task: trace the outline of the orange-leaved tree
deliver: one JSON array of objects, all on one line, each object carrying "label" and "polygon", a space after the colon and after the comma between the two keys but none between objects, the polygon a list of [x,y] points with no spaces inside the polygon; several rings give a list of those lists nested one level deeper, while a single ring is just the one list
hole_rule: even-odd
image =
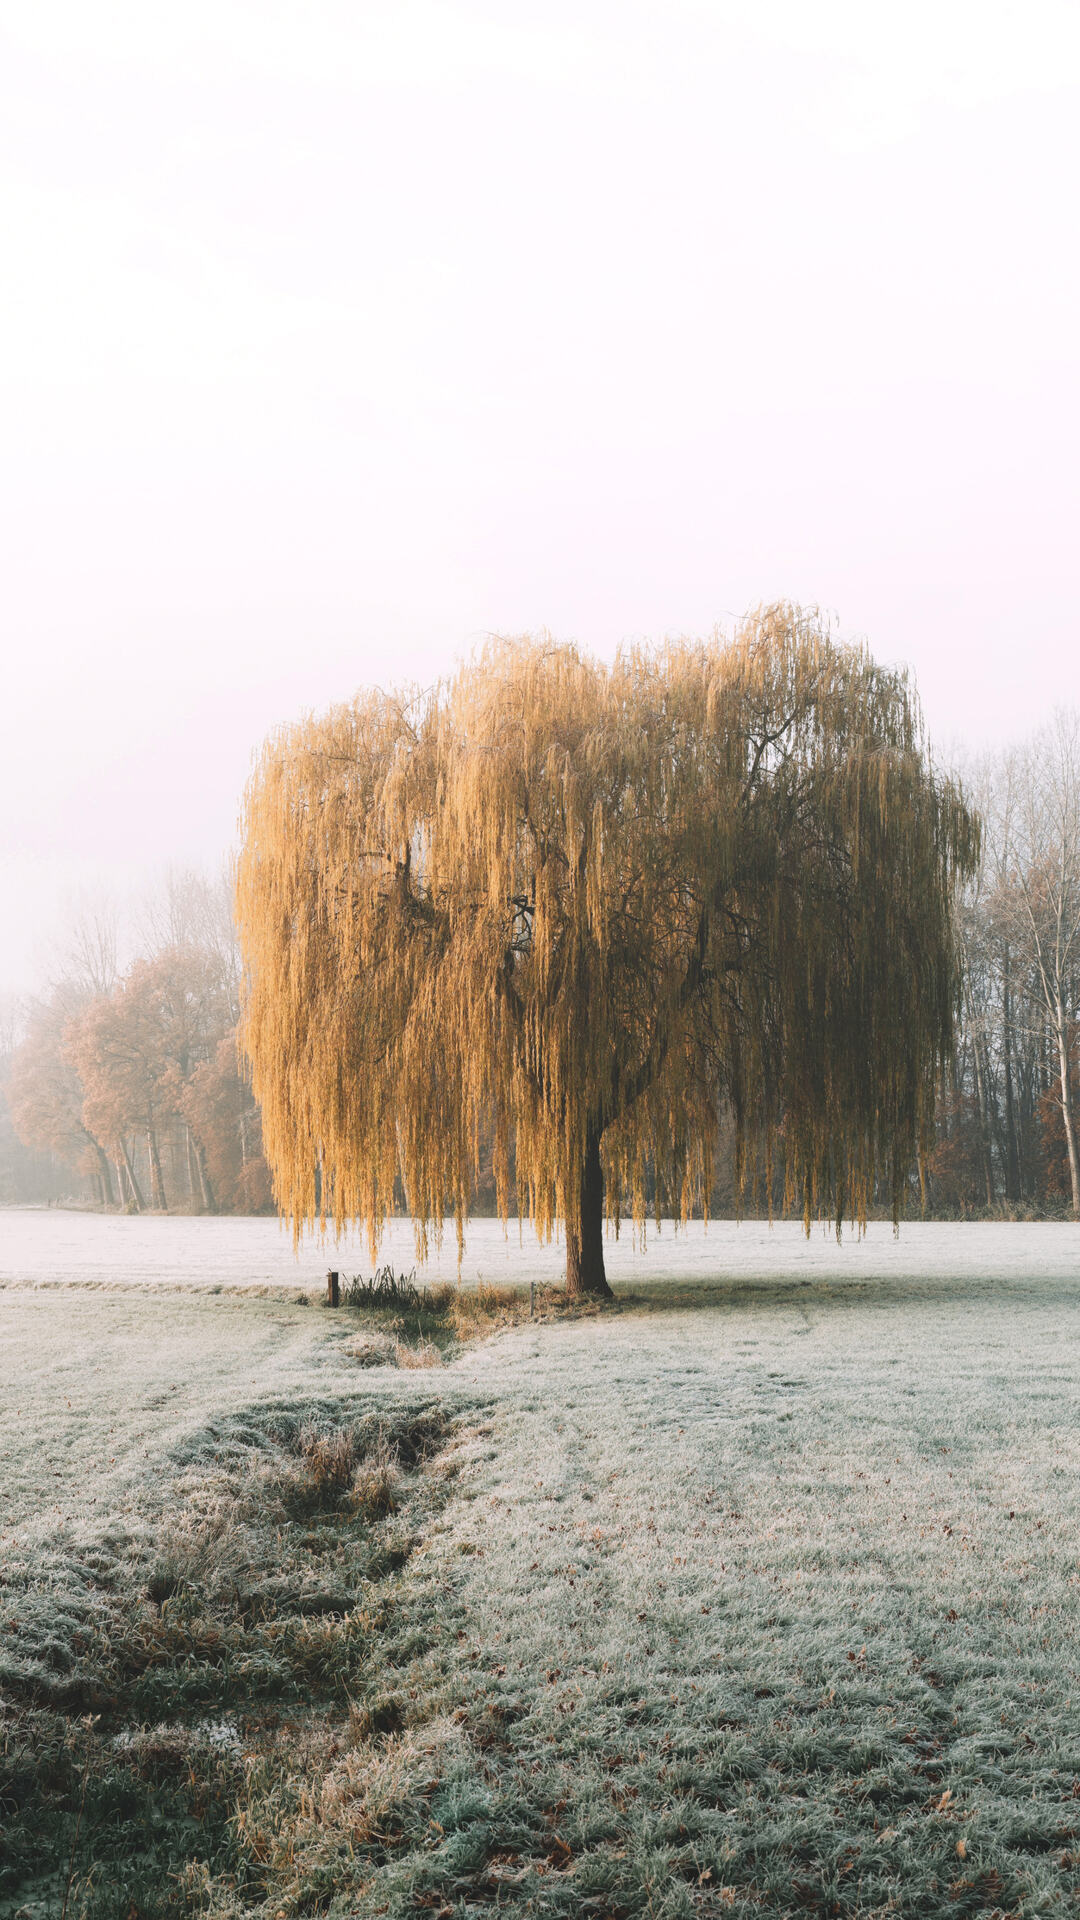
[{"label": "orange-leaved tree", "polygon": [[908,680],[833,638],[817,615],[781,604],[751,616],[733,639],[625,649],[610,666],[548,639],[490,643],[450,681],[427,691],[372,692],[271,738],[248,790],[236,902],[247,979],[242,1024],[279,1204],[296,1225],[364,1220],[373,1245],[400,1192],[414,1217],[420,1254],[448,1211],[462,1239],[482,1138],[492,1138],[498,1202],[505,1218],[513,1196],[544,1237],[565,1223],[568,1291],[605,1295],[603,1217],[644,1219],[647,1199],[684,1217],[707,1197],[718,1111],[734,1112],[741,1180],[748,1150],[783,1153],[789,1198],[806,1217],[862,1218],[882,1177],[897,1211],[915,1153],[929,1142],[936,1074],[952,1048],[959,985],[953,890],[974,867],[979,831],[957,788],[933,772]]},{"label": "orange-leaved tree", "polygon": [[55,1153],[89,1181],[103,1207],[113,1203],[113,1175],[106,1149],[111,1143],[107,1136],[93,1131],[84,1113],[84,1088],[69,1052],[67,1036],[73,1021],[85,1015],[88,1006],[97,1004],[90,991],[69,985],[58,987],[32,1010],[25,1039],[13,1054],[8,1089],[8,1102],[15,1131],[25,1144]]}]

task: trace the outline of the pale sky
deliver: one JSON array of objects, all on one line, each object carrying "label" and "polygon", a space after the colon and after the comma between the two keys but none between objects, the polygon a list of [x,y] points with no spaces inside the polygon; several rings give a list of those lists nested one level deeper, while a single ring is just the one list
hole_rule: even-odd
[{"label": "pale sky", "polygon": [[0,991],[33,987],[70,905],[100,885],[129,899],[169,864],[215,865],[230,844],[252,752],[272,724],[376,681],[437,677],[486,632],[547,629],[609,654],[622,637],[704,632],[759,600],[783,596],[824,605],[883,658],[911,662],[937,739],[1000,742],[1080,696],[1077,582],[1080,97],[1079,0],[540,0],[183,0],[0,0]]}]

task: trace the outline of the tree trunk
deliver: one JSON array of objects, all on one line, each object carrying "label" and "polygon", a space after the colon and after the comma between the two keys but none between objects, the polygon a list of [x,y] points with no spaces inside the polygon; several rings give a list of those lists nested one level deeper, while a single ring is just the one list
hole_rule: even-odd
[{"label": "tree trunk", "polygon": [[1007,1199],[1014,1201],[1022,1198],[1020,1161],[1015,1106],[1013,1067],[1013,1045],[1009,956],[1006,950],[1003,974],[1003,1044],[1005,1089],[1005,1130],[1006,1142],[1005,1165]]},{"label": "tree trunk", "polygon": [[147,1127],[147,1143],[151,1191],[151,1208],[163,1211],[168,1210],[156,1130],[151,1126]]},{"label": "tree trunk", "polygon": [[95,1140],[93,1144],[97,1162],[98,1176],[103,1206],[109,1210],[112,1205],[112,1183],[108,1158],[101,1146]]},{"label": "tree trunk", "polygon": [[568,1298],[588,1297],[609,1300],[615,1298],[605,1275],[603,1245],[604,1184],[600,1153],[600,1135],[590,1133],[587,1140],[580,1189],[580,1231],[567,1223],[566,1292]]},{"label": "tree trunk", "polygon": [[202,1143],[188,1125],[187,1130],[187,1139],[189,1166],[189,1175],[192,1179],[193,1199],[195,1196],[195,1184],[197,1183],[203,1209],[210,1213],[216,1212],[216,1201]]},{"label": "tree trunk", "polygon": [[1073,1216],[1080,1221],[1080,1155],[1077,1144],[1075,1119],[1073,1108],[1070,1066],[1069,1031],[1068,1018],[1060,1003],[1055,1012],[1056,1035],[1059,1059],[1062,1117],[1069,1164]]},{"label": "tree trunk", "polygon": [[980,1051],[980,1036],[976,1033],[973,1040],[973,1054],[975,1070],[978,1117],[979,1145],[988,1206],[993,1207],[995,1200],[992,1155],[990,1141],[988,1101],[983,1057]]},{"label": "tree trunk", "polygon": [[134,1167],[125,1141],[121,1140],[122,1165],[127,1178],[130,1204],[137,1213],[145,1210],[145,1203],[135,1173]]},{"label": "tree trunk", "polygon": [[205,1204],[205,1197],[203,1193],[194,1149],[194,1145],[190,1126],[185,1123],[185,1132],[189,1201],[193,1210]]}]

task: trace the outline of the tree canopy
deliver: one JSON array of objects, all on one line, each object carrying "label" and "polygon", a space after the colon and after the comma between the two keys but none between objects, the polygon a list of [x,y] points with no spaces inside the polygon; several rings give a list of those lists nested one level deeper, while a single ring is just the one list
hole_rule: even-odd
[{"label": "tree canopy", "polygon": [[29,1008],[25,1037],[0,1052],[0,1083],[16,1138],[56,1160],[51,1177],[73,1180],[105,1207],[264,1212],[269,1204],[269,1174],[261,1150],[259,1118],[235,1048],[239,971],[228,886],[174,873],[160,897],[144,909],[138,935],[144,951],[122,972],[117,965],[117,923],[106,907],[81,919],[73,930],[62,973],[47,996]]},{"label": "tree canopy", "polygon": [[915,1156],[930,1135],[936,1074],[952,1050],[959,980],[953,892],[977,859],[978,827],[956,786],[935,774],[907,676],[876,665],[865,648],[837,644],[817,614],[778,604],[749,617],[734,638],[625,648],[610,666],[549,638],[490,642],[450,680],[427,690],[369,691],[268,741],[247,793],[236,899],[246,981],[242,1026],[279,1203],[296,1225],[365,1221],[373,1244],[400,1195],[416,1221],[420,1254],[448,1212],[464,1230],[483,1138],[492,1140],[498,1202],[505,1218],[514,1199],[543,1237],[565,1224],[569,1288],[604,1293],[603,1218],[689,1212],[707,1201],[718,1112],[734,1113],[740,1181],[780,1156],[788,1202],[812,1218],[863,1219],[882,1179],[897,1214]]}]

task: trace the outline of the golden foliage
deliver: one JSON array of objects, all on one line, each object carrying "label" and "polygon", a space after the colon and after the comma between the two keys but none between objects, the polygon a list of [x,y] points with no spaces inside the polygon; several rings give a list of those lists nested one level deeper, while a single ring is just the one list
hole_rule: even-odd
[{"label": "golden foliage", "polygon": [[832,640],[817,615],[781,604],[757,612],[733,638],[625,649],[610,667],[548,639],[491,642],[449,682],[425,691],[374,692],[282,731],[268,742],[248,792],[237,902],[247,977],[243,1027],[279,1202],[296,1225],[366,1221],[373,1248],[398,1194],[416,1219],[419,1255],[448,1211],[462,1236],[483,1135],[492,1136],[499,1207],[509,1212],[513,1166],[519,1205],[546,1237],[560,1219],[581,1234],[585,1167],[600,1147],[608,1216],[644,1222],[648,1177],[660,1210],[686,1215],[707,1198],[718,1103],[729,1102],[736,1118],[741,1169],[782,1152],[789,1199],[811,1217],[864,1219],[876,1178],[885,1173],[896,1210],[915,1153],[929,1137],[936,1066],[950,1054],[958,983],[952,893],[977,856],[977,827],[956,787],[934,774],[907,678]]}]

